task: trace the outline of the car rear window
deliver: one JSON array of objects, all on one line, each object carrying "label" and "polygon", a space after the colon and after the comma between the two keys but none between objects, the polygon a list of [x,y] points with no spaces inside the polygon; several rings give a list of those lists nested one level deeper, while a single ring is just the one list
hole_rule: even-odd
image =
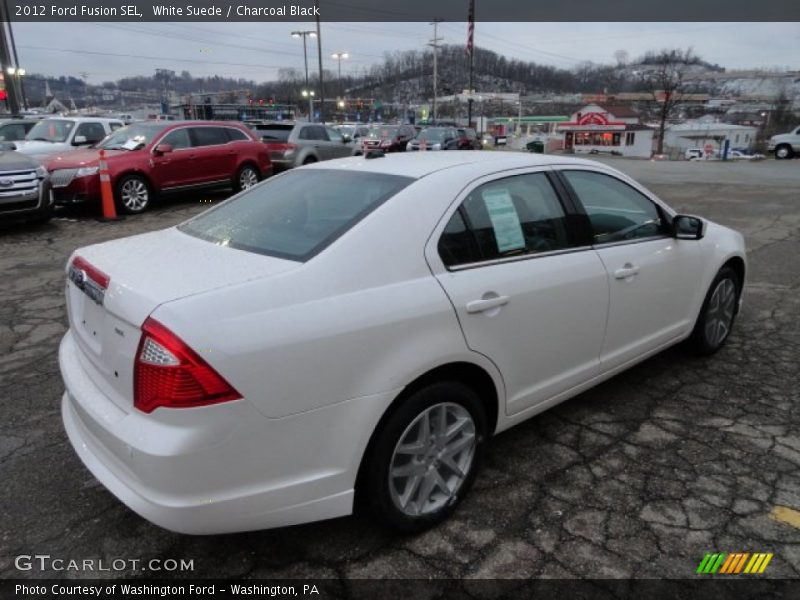
[{"label": "car rear window", "polygon": [[178,230],[217,244],[291,260],[305,262],[323,250],[386,200],[410,184],[414,178],[388,174],[322,169],[301,169],[275,177],[180,225]]},{"label": "car rear window", "polygon": [[256,134],[264,140],[279,141],[287,141],[294,126],[288,125],[290,126],[256,126]]}]

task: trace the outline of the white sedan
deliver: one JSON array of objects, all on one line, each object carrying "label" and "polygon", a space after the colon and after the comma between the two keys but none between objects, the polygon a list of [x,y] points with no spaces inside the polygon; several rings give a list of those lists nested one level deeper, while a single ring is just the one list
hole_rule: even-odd
[{"label": "white sedan", "polygon": [[679,215],[623,173],[593,161],[527,154],[446,152],[347,158],[296,169],[266,181],[176,227],[81,248],[69,259],[66,286],[70,327],[61,344],[59,358],[66,389],[61,406],[65,428],[78,455],[98,480],[134,511],[166,529],[195,534],[230,532],[288,525],[351,514],[356,500],[390,525],[408,531],[422,530],[450,515],[474,481],[487,438],[557,404],[682,340],[708,355],[724,345],[739,309],[746,268],[743,238],[739,233],[697,217]]}]

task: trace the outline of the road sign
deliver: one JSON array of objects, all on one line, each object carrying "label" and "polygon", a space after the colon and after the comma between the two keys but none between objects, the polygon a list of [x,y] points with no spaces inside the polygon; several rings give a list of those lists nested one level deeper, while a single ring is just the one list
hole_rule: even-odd
[{"label": "road sign", "polygon": [[711,155],[713,152],[714,148],[712,144],[708,143],[704,145],[704,153],[707,155]]}]

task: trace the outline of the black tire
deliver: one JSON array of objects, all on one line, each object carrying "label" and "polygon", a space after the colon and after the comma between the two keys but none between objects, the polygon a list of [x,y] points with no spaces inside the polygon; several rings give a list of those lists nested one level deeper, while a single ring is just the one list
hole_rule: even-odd
[{"label": "black tire", "polygon": [[782,159],[789,159],[793,158],[794,154],[792,147],[788,144],[779,144],[775,149],[775,158],[779,160]]},{"label": "black tire", "polygon": [[302,165],[306,165],[318,162],[316,158],[312,156],[309,156],[304,159]]},{"label": "black tire", "polygon": [[144,212],[151,206],[153,199],[153,191],[148,181],[143,176],[132,174],[123,176],[116,184],[115,195],[115,199],[117,206],[117,210],[129,214],[138,214]]},{"label": "black tire", "polygon": [[250,188],[262,179],[261,174],[255,166],[251,164],[244,164],[237,171],[233,184],[234,189],[237,193]]},{"label": "black tire", "polygon": [[[728,339],[737,315],[742,283],[737,273],[733,268],[726,266],[721,269],[713,280],[707,293],[688,343],[689,348],[696,354],[706,356],[713,354],[719,350]],[[726,315],[727,311],[722,304],[727,298],[723,288],[728,284],[722,282],[731,282],[733,295],[729,318],[723,335],[719,327],[714,327],[713,323],[717,317]],[[714,300],[715,293],[721,294],[718,300]]]},{"label": "black tire", "polygon": [[[390,527],[403,532],[419,532],[438,524],[452,513],[473,483],[482,461],[487,431],[485,410],[477,394],[466,385],[453,381],[443,381],[431,384],[413,393],[396,406],[385,418],[374,436],[366,453],[358,490],[360,501],[381,521]],[[405,454],[395,452],[404,436],[415,434],[415,429],[409,427],[430,408],[437,407],[430,418],[431,427],[437,422],[442,405],[446,410],[458,411],[464,418],[468,414],[473,425],[474,445],[470,460],[468,450],[462,450],[463,454],[454,454],[451,462],[468,461],[458,467],[467,469],[462,478],[434,456],[438,447],[444,453],[438,441],[430,440],[430,444],[420,442],[421,447],[427,447],[426,453],[436,465],[432,466],[417,455],[408,458],[407,462],[395,468],[411,467],[421,471],[406,478],[405,486],[411,485],[413,476],[417,482],[408,500],[407,511],[402,510],[393,498],[401,496],[396,489],[397,479],[390,481],[389,473],[394,460],[405,461]],[[438,485],[431,493],[440,497],[418,515],[410,515],[417,503],[410,501],[423,491],[427,475],[432,469],[439,473],[441,481],[453,486],[451,494],[445,494]],[[469,443],[469,423],[449,443],[461,442]],[[452,415],[445,418],[445,428]]]}]

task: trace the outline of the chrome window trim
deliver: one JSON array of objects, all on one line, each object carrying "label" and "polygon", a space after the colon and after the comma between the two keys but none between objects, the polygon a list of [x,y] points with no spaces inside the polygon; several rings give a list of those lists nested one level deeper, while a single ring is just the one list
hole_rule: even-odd
[{"label": "chrome window trim", "polygon": [[580,252],[593,249],[593,246],[581,246],[536,253],[529,253],[513,256],[462,264],[451,267],[445,265],[447,272],[454,272],[502,264],[555,256]]}]

